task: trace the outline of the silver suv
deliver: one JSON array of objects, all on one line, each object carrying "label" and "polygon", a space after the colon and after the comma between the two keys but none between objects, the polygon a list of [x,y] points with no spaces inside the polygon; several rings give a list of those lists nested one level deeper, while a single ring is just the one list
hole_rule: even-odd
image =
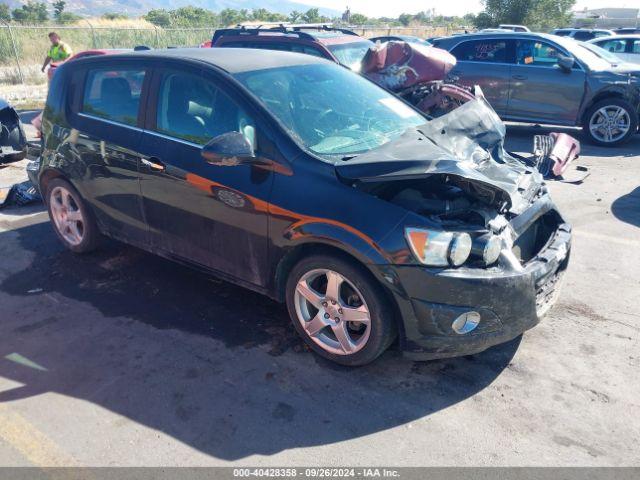
[{"label": "silver suv", "polygon": [[480,85],[493,107],[504,120],[571,126],[582,126],[585,133],[593,143],[609,146],[622,144],[638,131],[640,108],[640,66],[622,63],[618,64],[605,52],[600,56],[597,49],[587,47],[573,40],[546,34],[505,32],[479,34],[442,38],[434,41],[434,46],[448,50],[457,58],[457,64],[452,73],[465,85]]}]

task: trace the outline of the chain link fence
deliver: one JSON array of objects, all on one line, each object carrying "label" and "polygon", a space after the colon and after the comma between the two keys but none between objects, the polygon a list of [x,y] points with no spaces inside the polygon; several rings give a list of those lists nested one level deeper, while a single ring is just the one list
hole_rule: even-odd
[{"label": "chain link fence", "polygon": [[[204,28],[117,27],[94,26],[88,19],[72,26],[32,26],[0,24],[0,85],[41,85],[46,83],[46,76],[39,71],[50,45],[47,34],[51,31],[56,31],[75,53],[90,49],[105,49],[132,48],[139,45],[144,45],[155,48],[198,46],[211,38],[216,27]],[[353,30],[360,35],[367,37],[386,35],[414,35],[423,38],[448,35],[453,31],[447,27],[398,27],[354,26]]]}]

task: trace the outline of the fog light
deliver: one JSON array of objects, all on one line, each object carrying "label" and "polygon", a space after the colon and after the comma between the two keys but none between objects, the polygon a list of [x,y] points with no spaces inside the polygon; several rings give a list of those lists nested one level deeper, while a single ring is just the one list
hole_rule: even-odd
[{"label": "fog light", "polygon": [[480,323],[481,317],[479,313],[474,311],[470,311],[462,314],[455,319],[452,324],[452,329],[458,334],[465,334],[470,332],[474,330],[478,325]]}]

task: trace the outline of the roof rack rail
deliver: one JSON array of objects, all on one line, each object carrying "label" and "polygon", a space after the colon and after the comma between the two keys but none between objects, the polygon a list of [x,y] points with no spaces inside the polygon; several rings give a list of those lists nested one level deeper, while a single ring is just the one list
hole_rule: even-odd
[{"label": "roof rack rail", "polygon": [[282,23],[278,25],[269,24],[265,25],[261,24],[256,26],[248,26],[240,24],[234,27],[219,29],[215,31],[212,40],[212,46],[218,39],[223,36],[257,35],[262,32],[271,33],[278,33],[292,35],[296,35],[301,38],[314,40],[314,36],[303,30],[336,31],[348,35],[359,36],[351,30],[334,27],[330,24],[290,24]]}]

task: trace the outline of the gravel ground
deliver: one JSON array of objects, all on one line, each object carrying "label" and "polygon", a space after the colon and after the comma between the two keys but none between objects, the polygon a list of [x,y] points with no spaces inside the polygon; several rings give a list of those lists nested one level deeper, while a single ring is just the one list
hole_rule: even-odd
[{"label": "gravel ground", "polygon": [[[639,354],[640,307],[637,301],[640,284],[640,135],[626,147],[611,150],[586,146],[580,163],[589,167],[592,175],[581,185],[552,183],[553,196],[574,227],[573,254],[560,302],[541,324],[514,341],[469,357],[420,363],[408,361],[392,350],[370,366],[351,370],[332,365],[309,353],[295,336],[282,306],[242,288],[213,279],[125,245],[110,243],[94,254],[79,256],[66,251],[58,243],[40,206],[0,211],[0,465],[280,465],[377,465],[400,466],[445,465],[639,465],[640,409]],[[526,152],[536,129],[526,126],[509,127],[509,148]]]}]

